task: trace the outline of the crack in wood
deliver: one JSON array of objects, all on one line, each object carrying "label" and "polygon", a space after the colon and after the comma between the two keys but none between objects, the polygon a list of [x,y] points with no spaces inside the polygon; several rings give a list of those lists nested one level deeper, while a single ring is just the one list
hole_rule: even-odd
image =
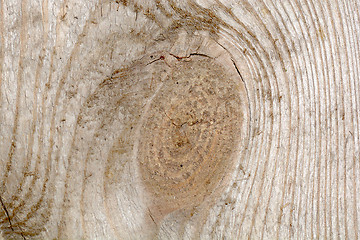
[{"label": "crack in wood", "polygon": [[[6,215],[7,216],[10,228],[14,233],[15,231],[11,221],[10,215],[6,207],[2,197],[0,195],[0,202]],[[25,235],[24,237],[23,232],[21,228],[19,226],[20,232],[21,230],[20,234],[24,240],[26,240]]]}]

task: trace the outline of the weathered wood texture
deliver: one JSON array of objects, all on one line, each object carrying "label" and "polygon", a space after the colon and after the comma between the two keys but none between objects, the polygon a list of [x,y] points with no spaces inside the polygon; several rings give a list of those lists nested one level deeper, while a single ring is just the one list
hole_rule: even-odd
[{"label": "weathered wood texture", "polygon": [[161,0],[155,1],[21,0],[0,0],[0,231],[4,239],[257,239],[359,239],[360,190],[359,133],[360,98],[360,2],[356,0],[240,0]]}]

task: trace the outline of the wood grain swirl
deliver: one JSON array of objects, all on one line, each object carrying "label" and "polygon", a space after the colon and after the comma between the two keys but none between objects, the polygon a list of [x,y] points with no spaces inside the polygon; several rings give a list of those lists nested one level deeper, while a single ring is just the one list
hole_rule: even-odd
[{"label": "wood grain swirl", "polygon": [[360,5],[357,0],[332,0],[326,1],[304,0],[224,1],[194,0],[52,1],[0,0],[0,239],[271,239],[359,239],[360,183],[360,78],[359,73]]}]

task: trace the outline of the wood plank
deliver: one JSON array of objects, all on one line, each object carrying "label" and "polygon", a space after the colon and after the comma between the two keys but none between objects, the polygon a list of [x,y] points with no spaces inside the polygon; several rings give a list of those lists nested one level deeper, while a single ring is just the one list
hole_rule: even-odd
[{"label": "wood plank", "polygon": [[360,187],[359,140],[360,96],[359,58],[360,21],[359,0],[298,1],[236,0],[157,0],[151,1],[135,0],[109,1],[62,0],[58,1],[0,0],[0,236],[5,239],[359,239]]}]

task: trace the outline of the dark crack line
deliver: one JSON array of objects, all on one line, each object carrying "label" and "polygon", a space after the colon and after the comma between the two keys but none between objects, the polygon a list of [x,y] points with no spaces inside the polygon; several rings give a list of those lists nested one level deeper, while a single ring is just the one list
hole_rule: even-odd
[{"label": "dark crack line", "polygon": [[5,206],[5,205],[1,196],[0,197],[0,201],[3,208],[8,219],[8,220],[10,227],[11,230],[14,231],[11,221],[8,211]]},{"label": "dark crack line", "polygon": [[213,58],[205,54],[199,53],[191,53],[187,56],[182,57],[174,55],[175,54],[170,53],[168,54],[174,57],[179,61],[183,59],[188,59],[192,56],[200,56],[202,57]]},{"label": "dark crack line", "polygon": [[[0,197],[0,201],[6,215],[7,216],[10,227],[10,228],[14,233],[15,231],[12,224],[9,213],[5,205],[1,196]],[[23,234],[21,229],[20,228],[21,232],[22,233],[20,233],[23,239],[26,240],[25,236]]]},{"label": "dark crack line", "polygon": [[237,66],[234,60],[232,58],[231,61],[232,61],[235,68],[241,79],[244,84],[245,84],[244,80],[238,68],[237,67]]},{"label": "dark crack line", "polygon": [[199,53],[191,53],[190,56],[200,56],[209,58],[213,58],[205,54]]},{"label": "dark crack line", "polygon": [[251,120],[252,115],[250,105],[250,101],[248,89],[246,84],[242,76],[240,71],[237,66],[234,60],[231,57],[231,61],[232,61],[235,68],[237,72],[240,77],[240,78],[243,83],[245,88],[248,101],[249,118],[249,139],[250,137],[251,132],[251,128],[252,118]]},{"label": "dark crack line", "polygon": [[150,217],[155,224],[157,226],[158,226],[152,215],[152,214],[149,208],[148,207],[149,215]]}]

